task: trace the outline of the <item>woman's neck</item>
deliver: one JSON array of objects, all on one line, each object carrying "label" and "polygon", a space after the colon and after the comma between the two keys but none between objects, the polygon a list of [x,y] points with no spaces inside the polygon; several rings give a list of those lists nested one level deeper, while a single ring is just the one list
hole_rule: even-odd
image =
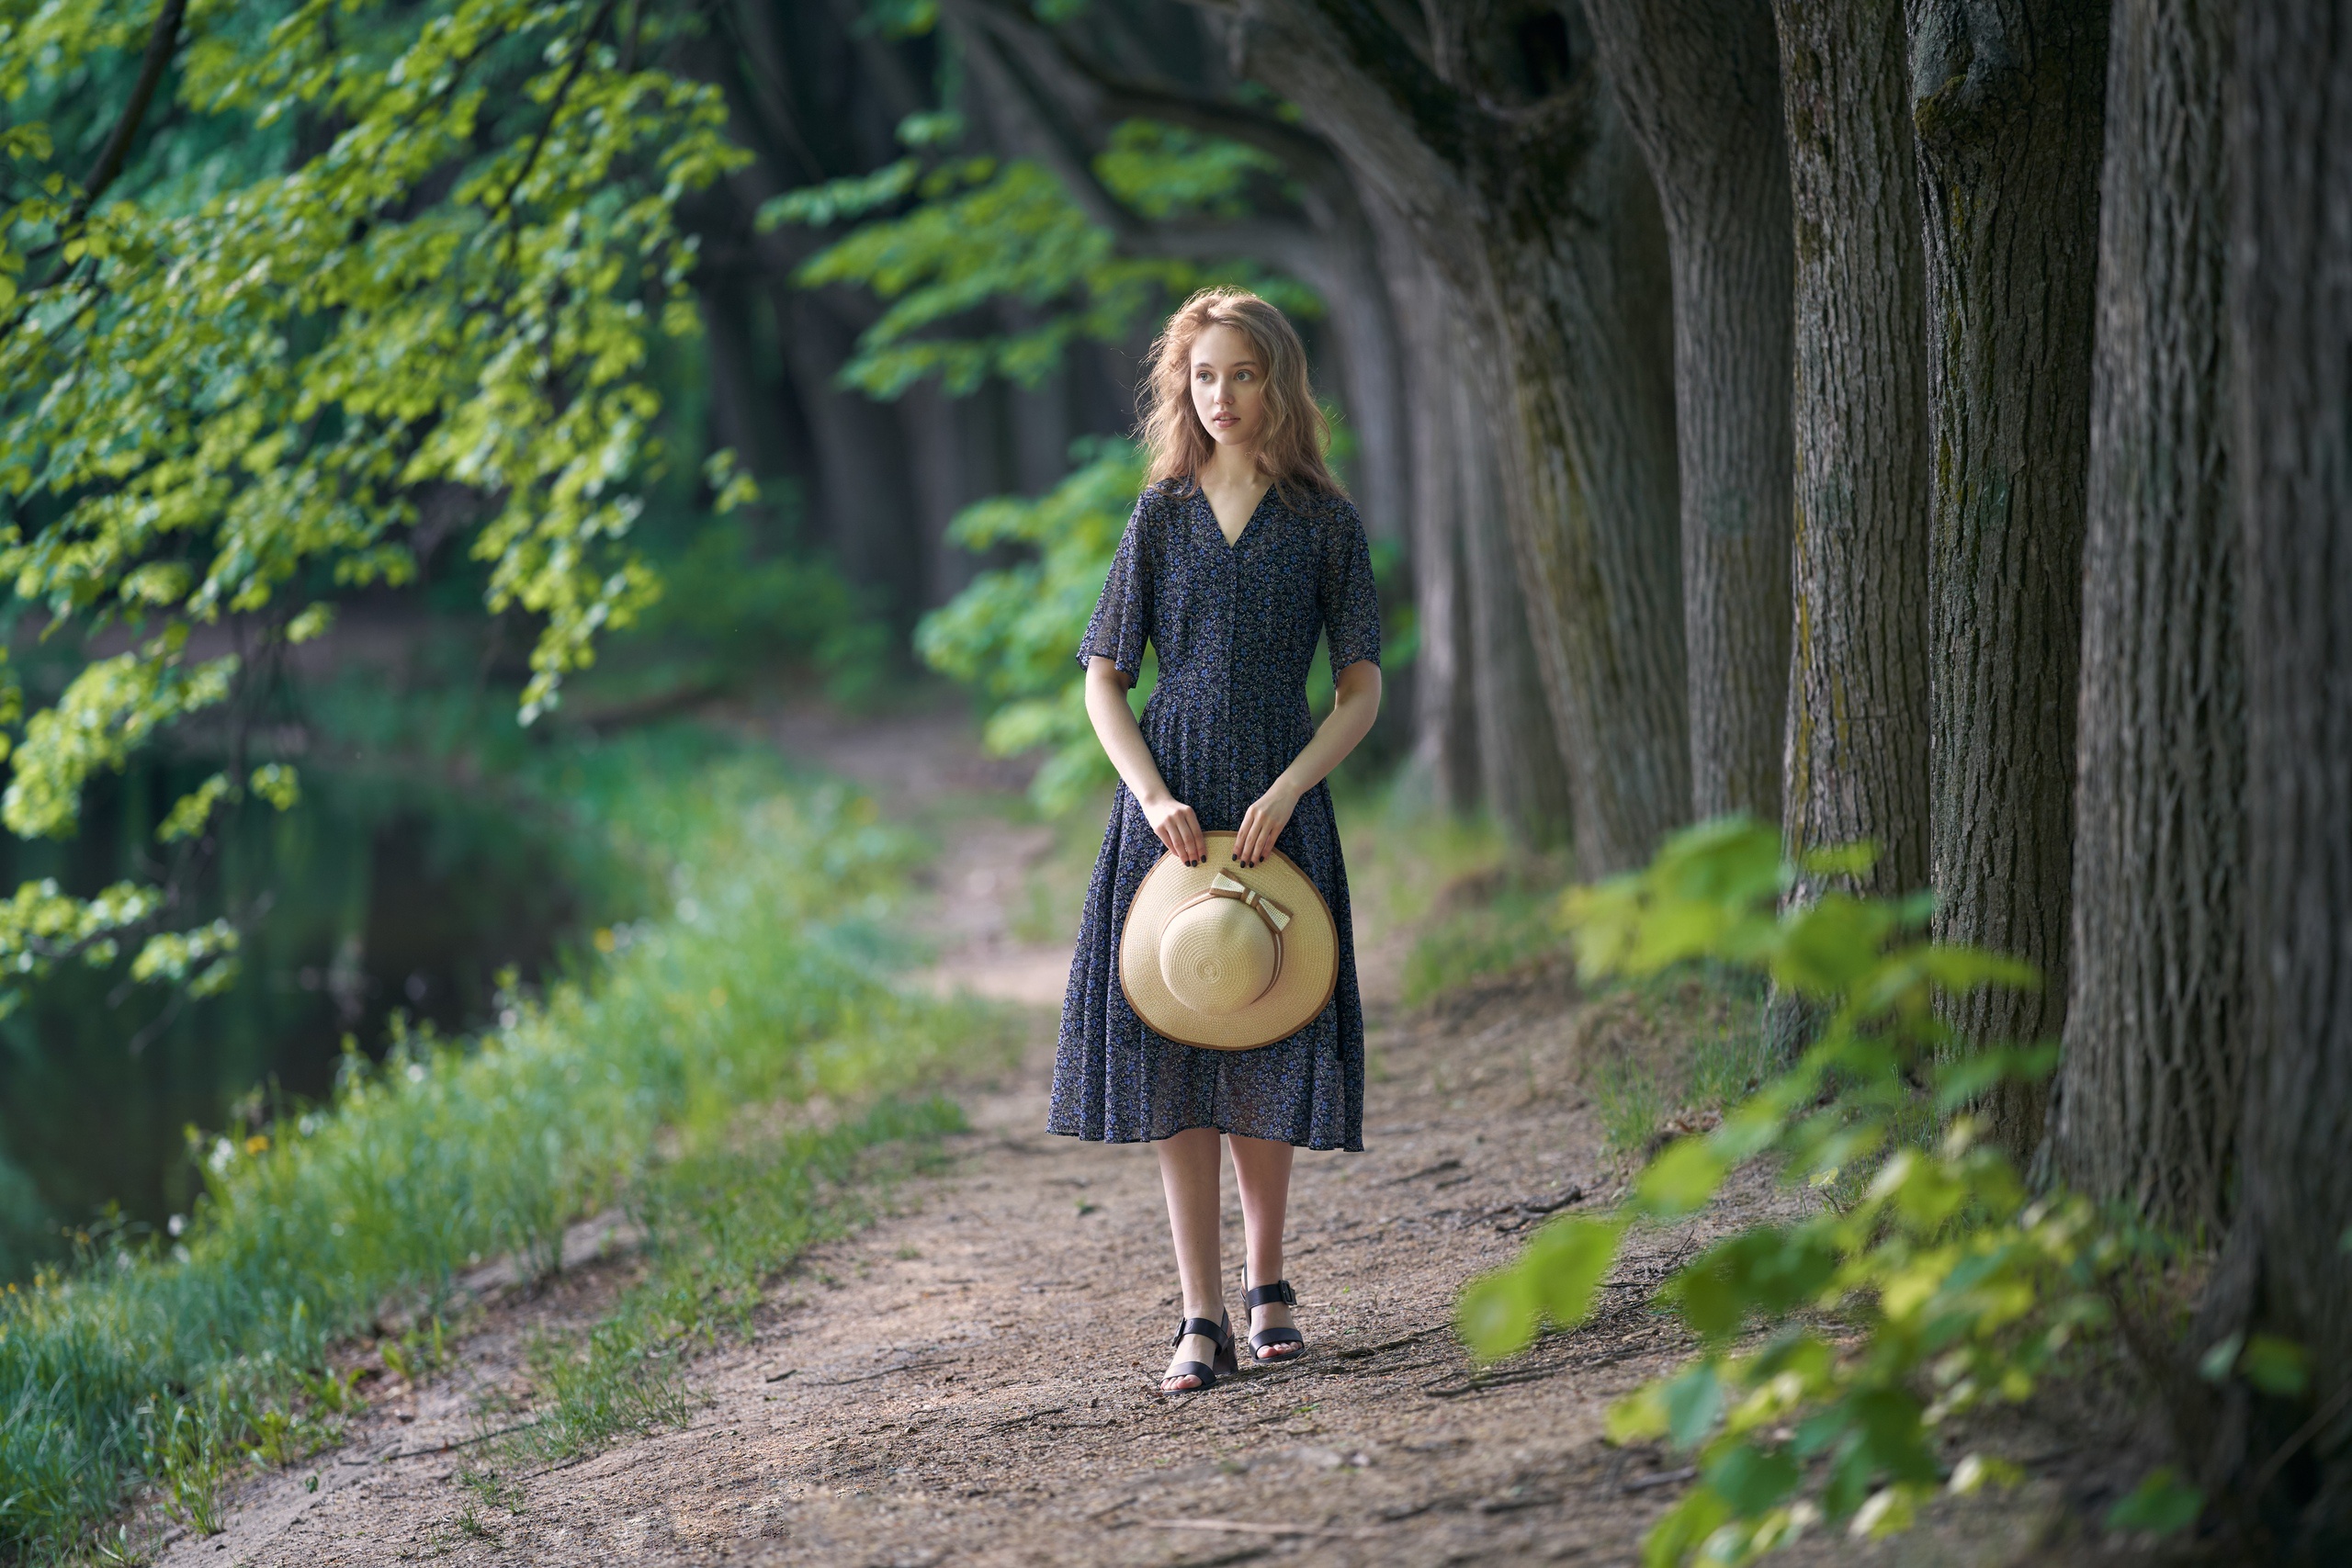
[{"label": "woman's neck", "polygon": [[1265,477],[1260,468],[1254,450],[1219,445],[1198,468],[1195,479],[1204,486],[1218,489],[1254,489],[1265,482]]}]

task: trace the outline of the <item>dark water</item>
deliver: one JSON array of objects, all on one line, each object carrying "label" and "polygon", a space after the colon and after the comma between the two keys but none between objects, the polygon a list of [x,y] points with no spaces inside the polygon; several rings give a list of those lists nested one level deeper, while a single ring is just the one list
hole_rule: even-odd
[{"label": "dark water", "polygon": [[[339,776],[305,768],[300,806],[284,815],[250,800],[229,820],[220,854],[198,890],[196,919],[223,913],[248,922],[239,978],[221,995],[175,1006],[166,987],[128,984],[128,958],[108,970],[64,967],[0,1021],[0,1278],[20,1276],[63,1247],[59,1227],[87,1224],[111,1201],[130,1219],[154,1224],[187,1210],[198,1187],[183,1129],[215,1131],[266,1113],[274,1100],[327,1095],[346,1034],[378,1055],[394,1009],[447,1032],[480,1026],[493,1012],[497,976],[511,964],[528,981],[542,976],[578,930],[584,910],[560,826],[532,808],[411,777]],[[116,879],[153,874],[155,823],[209,765],[151,765],[90,789],[80,835],[61,844],[0,840],[0,896],[26,879],[54,875],[67,890],[85,895]]]}]

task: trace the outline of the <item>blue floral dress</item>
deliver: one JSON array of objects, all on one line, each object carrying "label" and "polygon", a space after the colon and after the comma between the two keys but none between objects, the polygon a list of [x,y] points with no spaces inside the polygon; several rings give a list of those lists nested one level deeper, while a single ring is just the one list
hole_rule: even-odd
[{"label": "blue floral dress", "polygon": [[[1227,545],[1205,495],[1186,479],[1148,487],[1134,510],[1077,656],[1081,664],[1101,655],[1134,680],[1148,639],[1158,654],[1158,683],[1140,716],[1141,731],[1172,795],[1193,808],[1204,831],[1238,830],[1244,813],[1307,744],[1316,727],[1303,688],[1319,636],[1329,634],[1331,669],[1380,657],[1379,615],[1363,525],[1346,498],[1313,490],[1285,497],[1271,487],[1235,543]],[[1171,1042],[1145,1026],[1125,1001],[1117,976],[1117,946],[1131,898],[1164,849],[1125,784],[1120,784],[1087,896],[1061,1017],[1048,1131],[1105,1142],[1153,1141],[1195,1126],[1319,1149],[1362,1149],[1363,1036],[1346,877],[1329,789],[1320,782],[1302,797],[1276,843],[1317,886],[1338,923],[1339,973],[1333,998],[1309,1025],[1286,1040],[1248,1052],[1216,1052]]]}]

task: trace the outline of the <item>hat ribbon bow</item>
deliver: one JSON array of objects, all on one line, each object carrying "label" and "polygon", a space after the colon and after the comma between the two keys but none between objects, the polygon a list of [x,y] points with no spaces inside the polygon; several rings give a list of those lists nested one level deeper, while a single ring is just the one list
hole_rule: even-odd
[{"label": "hat ribbon bow", "polygon": [[1291,916],[1285,908],[1224,872],[1218,870],[1214,874],[1208,890],[1211,894],[1238,899],[1260,913],[1273,931],[1280,933],[1290,921]]}]

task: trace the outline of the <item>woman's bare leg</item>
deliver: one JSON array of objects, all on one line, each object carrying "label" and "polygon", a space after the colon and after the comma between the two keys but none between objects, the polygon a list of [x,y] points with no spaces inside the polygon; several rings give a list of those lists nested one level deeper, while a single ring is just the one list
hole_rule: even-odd
[{"label": "woman's bare leg", "polygon": [[[1295,1150],[1291,1144],[1234,1135],[1229,1140],[1245,1225],[1246,1285],[1270,1284],[1283,1278],[1283,1238],[1288,1194]],[[1247,1328],[1250,1334],[1275,1327],[1295,1327],[1289,1307],[1274,1301],[1254,1310]],[[1287,1359],[1304,1348],[1297,1345],[1270,1346],[1266,1360]]]},{"label": "woman's bare leg", "polygon": [[[1221,1272],[1221,1213],[1219,1134],[1214,1128],[1193,1128],[1156,1142],[1180,1279],[1184,1316],[1217,1321],[1224,1309]],[[1170,1363],[1190,1360],[1214,1365],[1216,1346],[1204,1337],[1193,1334],[1177,1345]],[[1163,1378],[1163,1392],[1175,1392],[1198,1387],[1199,1380],[1191,1374]]]}]

